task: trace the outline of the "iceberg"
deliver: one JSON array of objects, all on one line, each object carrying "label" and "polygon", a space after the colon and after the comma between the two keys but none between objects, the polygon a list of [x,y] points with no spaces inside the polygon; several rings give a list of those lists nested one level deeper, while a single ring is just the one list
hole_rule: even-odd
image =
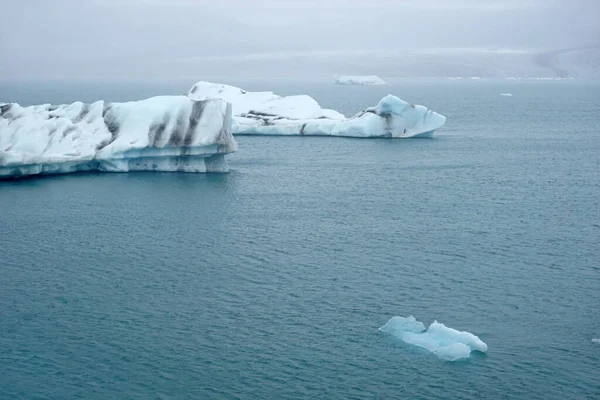
[{"label": "iceberg", "polygon": [[500,96],[510,97],[514,96],[510,93],[501,93]]},{"label": "iceberg", "polygon": [[591,342],[598,344],[600,344],[600,339],[598,338],[594,338],[590,340],[593,341]]},{"label": "iceberg", "polygon": [[231,133],[231,106],[222,100],[194,101],[185,96],[159,96],[144,100],[124,103],[113,103],[101,101],[90,104],[78,102],[66,105],[53,106],[48,104],[24,107],[12,102],[0,106],[0,178],[20,177],[30,175],[87,171],[125,172],[132,171],[229,172],[224,155],[236,151],[237,144]]},{"label": "iceberg", "polygon": [[374,75],[368,76],[334,76],[334,83],[341,85],[385,85],[387,84],[384,80],[379,77]]},{"label": "iceberg", "polygon": [[424,348],[433,353],[440,358],[450,361],[454,361],[470,357],[471,351],[487,352],[487,344],[471,333],[455,330],[435,321],[427,329],[422,322],[418,321],[412,316],[406,317],[394,316],[383,326],[378,329],[381,331],[390,334],[409,344]]},{"label": "iceberg", "polygon": [[446,117],[420,105],[412,105],[393,95],[387,95],[375,106],[366,109],[349,118],[335,110],[323,109],[315,99],[306,95],[280,96],[270,92],[249,92],[233,86],[202,81],[195,84],[188,93],[189,98],[196,101],[211,99],[220,99],[231,103],[233,114],[232,131],[234,135],[285,135],[330,136],[368,138],[375,137],[398,138],[429,137],[433,135],[434,131],[445,124]]}]

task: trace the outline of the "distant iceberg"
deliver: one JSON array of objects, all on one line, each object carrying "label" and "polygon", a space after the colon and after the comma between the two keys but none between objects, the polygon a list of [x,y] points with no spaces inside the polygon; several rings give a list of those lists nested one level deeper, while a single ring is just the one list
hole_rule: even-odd
[{"label": "distant iceberg", "polygon": [[305,95],[279,96],[271,92],[249,92],[233,86],[202,81],[195,84],[187,94],[192,100],[221,99],[232,104],[233,112],[232,133],[239,135],[296,135],[354,137],[365,138],[378,137],[397,138],[430,137],[434,132],[445,124],[446,117],[419,105],[412,105],[392,95],[385,96],[375,107],[369,107],[349,118],[335,110],[323,109],[312,97]]},{"label": "distant iceberg", "polygon": [[501,93],[500,96],[510,97],[514,96],[510,93]]},{"label": "distant iceberg", "polygon": [[594,338],[590,340],[593,341],[591,342],[598,344],[600,344],[600,339],[598,338]]},{"label": "distant iceberg", "polygon": [[379,77],[374,75],[368,76],[334,76],[334,83],[341,85],[385,85],[387,84],[384,80]]},{"label": "distant iceberg", "polygon": [[110,172],[143,171],[229,172],[224,156],[237,150],[237,144],[231,133],[231,106],[221,100],[194,101],[184,96],[160,96],[140,101],[124,103],[112,103],[100,101],[88,105],[80,102],[59,106],[43,105],[23,107],[17,104],[5,104],[0,107],[0,178],[17,177],[29,175],[83,171],[105,171]]},{"label": "distant iceberg", "polygon": [[425,348],[440,358],[450,361],[454,361],[470,357],[471,351],[487,352],[487,344],[471,333],[455,330],[435,321],[426,329],[424,324],[416,320],[412,315],[406,318],[398,316],[394,316],[385,325],[379,328],[380,331],[390,334],[409,344]]}]

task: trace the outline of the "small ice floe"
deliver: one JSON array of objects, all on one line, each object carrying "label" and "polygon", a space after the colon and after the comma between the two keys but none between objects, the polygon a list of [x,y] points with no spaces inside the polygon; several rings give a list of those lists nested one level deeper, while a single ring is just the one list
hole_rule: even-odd
[{"label": "small ice floe", "polygon": [[455,330],[435,321],[427,329],[422,322],[418,321],[412,316],[406,317],[394,316],[383,326],[378,329],[381,331],[390,334],[409,344],[424,348],[433,353],[440,358],[450,361],[454,361],[470,357],[471,351],[487,352],[487,345],[475,335],[469,332]]}]

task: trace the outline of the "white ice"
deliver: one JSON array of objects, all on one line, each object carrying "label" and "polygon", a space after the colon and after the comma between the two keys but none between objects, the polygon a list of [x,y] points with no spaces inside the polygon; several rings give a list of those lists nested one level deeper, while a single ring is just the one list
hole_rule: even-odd
[{"label": "white ice", "polygon": [[160,96],[140,101],[124,103],[111,103],[100,101],[90,104],[78,102],[61,106],[42,105],[22,107],[16,103],[0,106],[0,178],[50,173],[64,173],[80,171],[106,171],[121,172],[137,170],[195,172],[228,172],[228,167],[223,155],[236,151],[237,145],[231,134],[231,106],[221,100],[193,101],[185,96]]},{"label": "white ice", "polygon": [[503,96],[510,97],[514,96],[510,93],[501,93],[500,95]]},{"label": "white ice", "polygon": [[334,83],[341,85],[385,85],[387,84],[384,80],[379,77],[374,75],[368,76],[334,76]]},{"label": "white ice", "polygon": [[590,340],[593,341],[591,342],[598,344],[600,344],[600,339],[598,338],[594,338]]},{"label": "white ice", "polygon": [[368,108],[349,118],[334,110],[323,109],[316,100],[307,95],[279,96],[271,92],[249,92],[233,86],[198,81],[190,90],[188,95],[192,100],[222,99],[232,104],[233,112],[232,132],[236,135],[298,135],[360,137],[364,138],[373,137],[407,138],[432,136],[434,131],[445,124],[446,117],[419,105],[412,105],[392,95],[385,96],[377,106]]},{"label": "white ice", "polygon": [[411,316],[406,318],[398,316],[394,316],[385,325],[379,328],[380,331],[391,334],[409,344],[415,345],[426,349],[433,353],[444,360],[453,361],[470,357],[471,351],[487,352],[487,345],[476,336],[471,333],[462,331],[455,330],[435,321],[426,329],[425,325]]}]

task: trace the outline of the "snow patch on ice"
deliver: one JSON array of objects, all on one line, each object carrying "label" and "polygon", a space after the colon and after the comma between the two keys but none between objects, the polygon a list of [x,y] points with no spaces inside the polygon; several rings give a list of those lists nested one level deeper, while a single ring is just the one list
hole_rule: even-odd
[{"label": "snow patch on ice", "polygon": [[417,320],[412,316],[406,317],[394,316],[385,325],[379,328],[380,331],[391,334],[407,343],[424,348],[433,353],[440,358],[450,361],[454,361],[470,357],[471,351],[487,352],[487,344],[482,341],[475,335],[468,332],[455,330],[435,321],[426,329],[423,323]]},{"label": "snow patch on ice", "polygon": [[344,115],[334,110],[323,109],[316,100],[309,96],[305,95],[279,96],[270,91],[250,92],[230,85],[199,81],[188,91],[188,97],[193,100],[222,99],[232,104],[232,111],[234,116],[243,116],[247,114],[249,119],[253,116],[261,117],[267,120],[277,117],[292,119],[311,119],[328,118],[341,120],[346,119]]}]

